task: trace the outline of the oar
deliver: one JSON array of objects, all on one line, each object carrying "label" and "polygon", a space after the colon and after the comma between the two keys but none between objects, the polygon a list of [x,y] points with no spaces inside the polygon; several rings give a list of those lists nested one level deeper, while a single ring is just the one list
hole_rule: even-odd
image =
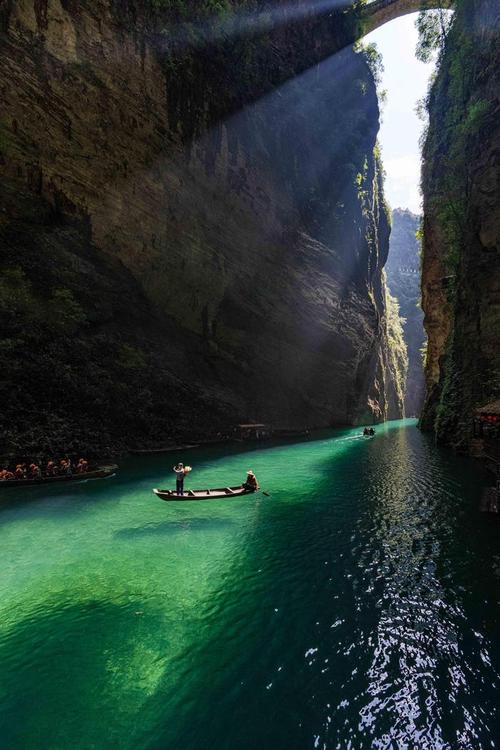
[{"label": "oar", "polygon": [[268,492],[264,491],[262,491],[262,494],[267,497],[270,497],[270,494]]}]

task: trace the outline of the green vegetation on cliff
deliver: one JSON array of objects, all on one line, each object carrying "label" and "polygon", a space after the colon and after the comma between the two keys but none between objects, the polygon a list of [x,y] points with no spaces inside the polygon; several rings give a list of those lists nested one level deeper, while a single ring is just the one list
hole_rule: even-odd
[{"label": "green vegetation on cliff", "polygon": [[400,406],[400,411],[393,416],[397,417],[405,413],[405,395],[407,390],[408,370],[408,351],[406,342],[404,336],[403,327],[404,321],[401,317],[400,312],[400,306],[397,299],[391,295],[390,289],[386,289],[386,296],[387,333],[389,365],[393,378],[394,389],[397,396],[397,401]]},{"label": "green vegetation on cliff", "polygon": [[[154,338],[168,336],[168,329],[160,325],[137,286],[122,268],[97,257],[89,245],[82,245],[78,230],[47,225],[37,229],[36,237],[18,225],[5,228],[1,234],[3,267],[0,279],[0,316],[2,320],[2,335],[0,343],[0,397],[2,404],[2,437],[0,451],[20,456],[52,453],[84,451],[91,455],[123,448],[137,440],[157,440],[159,434],[167,432],[173,440],[190,430],[189,416],[184,413],[185,386],[167,375]],[[198,397],[192,386],[190,392],[192,407],[198,410],[197,427],[217,425],[218,406]],[[22,238],[24,251],[19,252],[19,243]],[[149,332],[143,325],[149,319]]]},{"label": "green vegetation on cliff", "polygon": [[471,428],[471,415],[473,408],[500,396],[500,320],[498,290],[500,277],[498,164],[495,159],[500,125],[497,83],[500,75],[499,20],[496,4],[490,0],[458,2],[455,19],[440,57],[438,75],[430,91],[427,103],[430,119],[424,150],[423,189],[424,194],[423,297],[426,327],[429,335],[427,366],[427,400],[422,419],[423,427],[433,427],[439,440],[461,447],[466,444]]}]

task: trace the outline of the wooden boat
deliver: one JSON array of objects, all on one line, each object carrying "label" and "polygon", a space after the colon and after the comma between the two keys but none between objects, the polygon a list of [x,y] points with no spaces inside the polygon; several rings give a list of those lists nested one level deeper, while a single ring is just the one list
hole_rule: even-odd
[{"label": "wooden boat", "polygon": [[171,490],[153,489],[153,493],[163,500],[168,501],[188,501],[218,499],[229,499],[255,493],[258,489],[249,488],[244,485],[240,485],[230,487],[201,490],[186,490],[182,496]]},{"label": "wooden boat", "polygon": [[0,481],[0,489],[29,486],[37,486],[59,482],[78,481],[82,482],[87,480],[110,477],[115,473],[118,467],[117,465],[98,466],[96,469],[81,473],[74,473],[70,475],[65,474],[53,476],[47,476],[34,479],[33,478],[19,479],[11,479]]}]

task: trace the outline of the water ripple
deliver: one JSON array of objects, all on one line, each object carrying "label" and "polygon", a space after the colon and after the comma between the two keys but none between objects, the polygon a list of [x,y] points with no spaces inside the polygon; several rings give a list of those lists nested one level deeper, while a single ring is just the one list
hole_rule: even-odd
[{"label": "water ripple", "polygon": [[213,750],[401,749],[476,749],[494,747],[497,740],[500,656],[498,642],[498,534],[476,514],[478,491],[475,469],[432,446],[412,425],[380,426],[375,440],[362,440],[351,430],[321,440],[228,456],[201,452],[192,459],[203,487],[217,483],[222,469],[229,478],[251,465],[272,496],[182,509],[151,501],[146,484],[157,484],[163,468],[150,460],[129,473],[130,481],[92,490],[103,501],[84,504],[77,513],[54,512],[50,495],[25,509],[21,504],[5,513],[0,533],[0,660],[0,729],[5,746],[17,750],[36,747]]}]

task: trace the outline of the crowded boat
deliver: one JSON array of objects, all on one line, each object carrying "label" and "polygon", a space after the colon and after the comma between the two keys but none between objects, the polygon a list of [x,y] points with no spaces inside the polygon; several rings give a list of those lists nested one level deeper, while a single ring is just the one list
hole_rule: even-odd
[{"label": "crowded boat", "polygon": [[0,481],[25,480],[38,480],[46,478],[51,478],[59,476],[69,476],[85,474],[89,469],[89,463],[87,459],[81,457],[77,462],[73,463],[70,458],[65,457],[58,461],[53,459],[48,459],[45,465],[33,461],[32,463],[24,462],[18,463],[13,466],[7,466],[0,470]]}]

